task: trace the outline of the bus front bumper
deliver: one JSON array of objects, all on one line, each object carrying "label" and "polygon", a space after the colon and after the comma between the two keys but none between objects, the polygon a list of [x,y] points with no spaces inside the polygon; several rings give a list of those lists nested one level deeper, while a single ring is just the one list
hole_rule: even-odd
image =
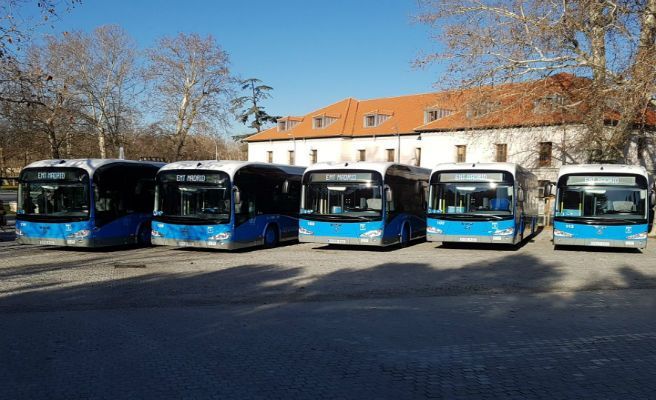
[{"label": "bus front bumper", "polygon": [[371,246],[385,246],[395,244],[399,242],[398,240],[389,240],[385,241],[381,238],[355,238],[319,236],[299,234],[299,242],[304,243],[314,243],[327,244],[348,245]]},{"label": "bus front bumper", "polygon": [[483,243],[506,244],[514,244],[514,235],[497,236],[493,236],[471,235],[467,236],[463,235],[449,235],[435,234],[427,233],[427,240],[434,242],[457,242],[464,243],[468,242],[473,243]]},{"label": "bus front bumper", "polygon": [[228,240],[229,241],[212,241],[190,240],[176,239],[156,237],[152,237],[150,242],[154,245],[166,246],[183,247],[201,248],[225,250],[235,250],[250,247],[261,245],[263,244],[263,240],[259,240],[251,242],[236,242]]},{"label": "bus front bumper", "polygon": [[50,238],[40,238],[21,236],[16,237],[16,242],[20,244],[37,245],[57,246],[78,247],[94,247],[94,240],[89,238],[83,239],[72,239]]},{"label": "bus front bumper", "polygon": [[602,247],[636,248],[641,249],[646,248],[647,240],[610,240],[604,239],[576,238],[570,238],[554,237],[553,241],[554,245],[565,246],[579,246]]}]

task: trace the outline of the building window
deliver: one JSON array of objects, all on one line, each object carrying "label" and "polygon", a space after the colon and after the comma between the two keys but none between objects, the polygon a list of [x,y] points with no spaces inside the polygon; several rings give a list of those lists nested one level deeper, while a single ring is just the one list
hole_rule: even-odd
[{"label": "building window", "polygon": [[335,117],[323,116],[318,116],[313,118],[313,129],[321,129],[325,128],[329,126],[337,120],[337,118]]},{"label": "building window", "polygon": [[389,119],[390,115],[382,114],[369,114],[364,116],[364,127],[368,128],[372,127],[376,127],[380,125]]},{"label": "building window", "polygon": [[507,162],[507,144],[496,144],[496,162]]},{"label": "building window", "polygon": [[420,166],[421,164],[421,159],[422,149],[418,147],[419,148],[415,148],[415,166]]},{"label": "building window", "polygon": [[387,159],[388,162],[394,162],[395,160],[395,150],[393,149],[386,149]]},{"label": "building window", "polygon": [[536,114],[540,114],[549,113],[557,111],[562,110],[565,105],[566,99],[563,95],[557,94],[549,94],[545,96],[538,99],[533,102],[533,112]]},{"label": "building window", "polygon": [[474,103],[468,104],[466,110],[466,118],[469,119],[482,117],[487,115],[498,110],[501,104],[499,101],[482,101]]},{"label": "building window", "polygon": [[318,157],[318,152],[316,149],[312,149],[310,153],[310,162],[313,164],[317,163]]},{"label": "building window", "polygon": [[366,161],[366,150],[362,149],[361,149],[359,150],[358,151],[358,161],[362,162]]},{"label": "building window", "polygon": [[273,163],[273,151],[267,151],[267,162],[269,163]]},{"label": "building window", "polygon": [[424,117],[424,121],[425,123],[429,123],[438,119],[443,118],[453,113],[453,110],[444,109],[438,108],[434,109],[430,109],[425,111]]},{"label": "building window", "polygon": [[285,119],[281,119],[277,121],[277,128],[279,132],[287,131],[292,129],[301,121],[288,119],[287,118]]},{"label": "building window", "polygon": [[295,163],[295,157],[294,152],[293,150],[289,150],[288,153],[288,164],[290,165],[294,165]]},{"label": "building window", "polygon": [[548,167],[552,166],[552,142],[540,142],[539,147],[539,167]]},{"label": "building window", "polygon": [[456,145],[456,162],[466,162],[466,145]]}]

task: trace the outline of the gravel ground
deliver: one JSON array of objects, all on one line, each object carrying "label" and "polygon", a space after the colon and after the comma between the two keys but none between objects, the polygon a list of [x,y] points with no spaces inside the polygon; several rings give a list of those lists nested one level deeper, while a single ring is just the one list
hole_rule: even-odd
[{"label": "gravel ground", "polygon": [[62,310],[71,309],[173,306],[190,305],[360,299],[485,294],[572,292],[600,290],[656,288],[656,242],[652,240],[647,250],[553,250],[549,232],[545,231],[518,249],[471,245],[447,247],[425,242],[402,249],[337,248],[312,244],[296,244],[268,250],[262,249],[232,253],[160,247],[102,250],[79,250],[33,246],[21,246],[11,242],[0,243],[0,310],[9,311],[32,309]]}]

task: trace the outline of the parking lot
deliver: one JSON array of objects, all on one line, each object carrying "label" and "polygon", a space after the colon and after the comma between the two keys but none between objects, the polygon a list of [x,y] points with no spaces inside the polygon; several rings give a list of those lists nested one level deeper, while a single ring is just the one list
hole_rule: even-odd
[{"label": "parking lot", "polygon": [[17,245],[10,241],[0,243],[0,358],[5,360],[0,369],[6,397],[91,398],[501,398],[650,398],[656,388],[656,243],[651,241],[647,250],[553,250],[546,230],[519,249],[469,245],[446,247],[424,242],[409,247],[382,250],[339,248],[308,244],[230,253],[159,247],[86,251]]}]

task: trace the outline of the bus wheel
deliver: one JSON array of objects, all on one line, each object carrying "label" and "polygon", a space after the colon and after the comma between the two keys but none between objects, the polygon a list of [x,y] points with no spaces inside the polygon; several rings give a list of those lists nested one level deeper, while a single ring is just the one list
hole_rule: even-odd
[{"label": "bus wheel", "polygon": [[140,246],[150,246],[151,244],[151,238],[150,233],[151,229],[149,223],[143,223],[145,224],[141,224],[138,230],[137,237],[137,244]]},{"label": "bus wheel", "polygon": [[272,248],[277,246],[279,241],[278,234],[278,232],[275,226],[276,225],[269,225],[266,230],[264,236],[264,246],[267,248]]},{"label": "bus wheel", "polygon": [[406,247],[409,245],[410,239],[410,228],[406,225],[405,225],[402,230],[400,239],[400,243],[401,247]]}]

